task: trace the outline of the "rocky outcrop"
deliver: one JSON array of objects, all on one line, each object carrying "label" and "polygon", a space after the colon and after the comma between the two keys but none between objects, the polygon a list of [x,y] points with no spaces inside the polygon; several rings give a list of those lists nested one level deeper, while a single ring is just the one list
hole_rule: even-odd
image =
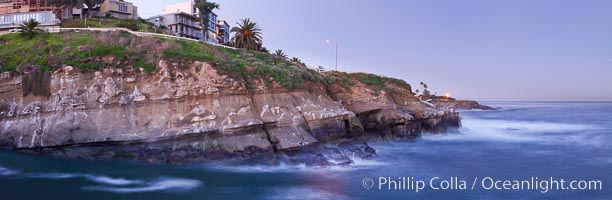
[{"label": "rocky outcrop", "polygon": [[[398,90],[393,94],[375,90],[359,82],[347,89],[336,85],[315,85],[329,92],[293,91],[267,89],[266,85],[256,85],[247,89],[246,83],[220,74],[211,62],[192,62],[188,66],[178,67],[176,63],[159,60],[156,73],[146,73],[141,69],[121,69],[109,68],[93,72],[82,72],[68,66],[38,78],[31,74],[7,75],[0,80],[0,147],[28,152],[73,157],[98,158],[129,158],[157,162],[179,162],[238,157],[268,156],[276,159],[280,157],[289,159],[308,158],[313,164],[350,162],[349,155],[374,156],[374,151],[364,142],[368,139],[394,140],[418,137],[423,132],[444,132],[447,128],[460,126],[459,116],[451,110],[430,107],[416,100],[410,90]],[[328,153],[307,154],[315,151]],[[24,87],[24,81],[28,81],[28,88]]]},{"label": "rocky outcrop", "polygon": [[497,110],[497,108],[495,108],[480,104],[476,101],[466,100],[452,100],[438,99],[434,99],[432,102],[437,108],[441,109],[445,109],[466,110],[478,109],[483,110]]}]

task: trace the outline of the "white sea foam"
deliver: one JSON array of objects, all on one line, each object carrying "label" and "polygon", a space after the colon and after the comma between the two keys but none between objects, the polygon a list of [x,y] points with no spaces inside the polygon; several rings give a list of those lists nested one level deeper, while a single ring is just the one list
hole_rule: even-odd
[{"label": "white sea foam", "polygon": [[381,166],[385,165],[385,163],[375,159],[364,159],[360,157],[353,156],[349,156],[349,158],[354,162],[349,166],[358,167],[366,167]]},{"label": "white sea foam", "polygon": [[84,174],[68,173],[31,173],[26,175],[25,176],[25,177],[30,178],[38,178],[57,179],[68,179],[82,177],[83,175]]},{"label": "white sea foam", "polygon": [[141,180],[133,180],[122,178],[114,178],[106,176],[86,175],[82,177],[86,178],[88,180],[99,183],[109,185],[129,185],[143,183],[143,181]]},{"label": "white sea foam", "polygon": [[148,181],[137,179],[116,178],[103,175],[76,173],[31,173],[24,176],[30,178],[61,179],[83,178],[84,179],[101,185],[83,187],[85,190],[102,191],[117,193],[131,193],[146,192],[168,190],[187,190],[199,187],[202,183],[198,180],[178,178],[160,178],[152,181]]},{"label": "white sea foam", "polygon": [[102,175],[87,174],[79,173],[31,173],[24,176],[30,178],[35,178],[58,179],[64,179],[83,178],[90,181],[102,184],[111,185],[126,185],[142,183],[144,181],[138,180],[131,180],[123,178],[114,178]]},{"label": "white sea foam", "polygon": [[202,166],[207,169],[212,169],[222,171],[234,172],[243,173],[266,173],[287,172],[297,172],[309,169],[304,163],[292,164],[287,164],[283,163],[276,165],[230,165],[222,163],[217,163],[213,165],[207,165]]},{"label": "white sea foam", "polygon": [[301,186],[299,187],[292,187],[288,188],[284,187],[273,188],[271,192],[269,192],[273,195],[269,199],[281,199],[285,200],[302,199],[332,199],[336,200],[351,199],[348,197],[340,194],[336,194],[325,190],[311,187],[305,187]]},{"label": "white sea foam", "polygon": [[601,129],[601,127],[587,124],[575,124],[559,123],[532,121],[519,121],[497,120],[476,119],[466,118],[462,120],[463,126],[460,130],[460,134],[425,135],[424,139],[429,140],[451,140],[455,141],[468,140],[511,142],[543,142],[566,141],[572,141],[568,139],[575,136],[574,141],[582,141],[577,139],[583,139],[584,135],[567,134],[558,137],[550,133],[556,133],[573,132],[595,130]]},{"label": "white sea foam", "polygon": [[10,169],[0,166],[0,176],[7,176],[14,175],[19,173],[19,171],[14,170]]},{"label": "white sea foam", "polygon": [[159,191],[181,191],[190,190],[201,186],[203,182],[196,180],[192,179],[174,178],[162,178],[157,180],[133,186],[128,187],[106,186],[87,186],[82,189],[93,191],[102,191],[116,193],[137,193]]},{"label": "white sea foam", "polygon": [[[364,159],[357,157],[353,157],[349,156],[353,163],[345,165],[317,166],[310,166],[303,163],[290,164],[286,163],[282,163],[275,165],[265,165],[261,164],[255,165],[231,165],[224,163],[209,164],[201,165],[197,165],[197,167],[203,167],[207,169],[212,169],[220,171],[243,173],[306,173],[315,172],[330,171],[339,172],[350,171],[367,168],[372,168],[378,166],[384,165],[385,163],[372,159]],[[335,162],[331,160],[327,160],[331,163]]]}]

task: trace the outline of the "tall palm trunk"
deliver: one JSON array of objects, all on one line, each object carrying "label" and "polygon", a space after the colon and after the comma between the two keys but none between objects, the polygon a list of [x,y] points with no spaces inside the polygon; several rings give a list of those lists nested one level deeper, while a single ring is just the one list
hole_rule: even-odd
[{"label": "tall palm trunk", "polygon": [[208,42],[208,32],[210,17],[210,15],[208,11],[201,13],[202,17],[201,16],[202,21],[203,31],[203,40],[204,42]]}]

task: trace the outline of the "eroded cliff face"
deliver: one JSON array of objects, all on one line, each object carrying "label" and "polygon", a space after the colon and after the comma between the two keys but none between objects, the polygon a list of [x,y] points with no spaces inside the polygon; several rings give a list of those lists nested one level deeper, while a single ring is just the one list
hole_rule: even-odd
[{"label": "eroded cliff face", "polygon": [[[177,162],[227,158],[233,156],[273,156],[279,154],[303,155],[299,152],[332,151],[323,157],[331,157],[339,163],[349,162],[347,152],[364,156],[374,156],[374,151],[365,144],[366,139],[397,139],[417,137],[423,131],[440,132],[460,125],[457,113],[429,107],[417,101],[409,90],[396,87],[395,94],[388,94],[384,91],[376,91],[359,82],[347,88],[336,85],[317,84],[311,86],[326,92],[270,89],[263,84],[247,89],[245,81],[235,80],[217,72],[213,63],[193,62],[186,67],[177,67],[177,63],[159,60],[156,73],[146,73],[141,70],[125,70],[109,68],[102,71],[81,72],[67,65],[56,72],[35,73],[31,72],[13,76],[5,74],[0,82],[0,147],[24,151],[73,157],[132,158],[151,161]],[[313,160],[326,159],[316,155]]]},{"label": "eroded cliff face", "polygon": [[347,89],[337,86],[332,86],[333,90],[332,95],[346,105],[348,109],[356,114],[359,118],[364,128],[365,132],[369,134],[369,138],[389,140],[390,139],[401,139],[418,137],[423,132],[439,133],[444,132],[449,128],[453,128],[460,127],[460,122],[459,115],[451,109],[444,108],[440,109],[435,108],[421,102],[413,95],[412,91],[390,84],[386,85],[393,93],[382,90],[378,91],[360,82],[355,82],[357,83]]}]

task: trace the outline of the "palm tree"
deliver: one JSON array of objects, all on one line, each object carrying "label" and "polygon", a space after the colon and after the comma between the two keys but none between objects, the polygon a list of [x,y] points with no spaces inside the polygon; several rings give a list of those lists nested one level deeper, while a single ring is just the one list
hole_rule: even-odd
[{"label": "palm tree", "polygon": [[248,50],[259,50],[262,46],[262,34],[260,29],[256,22],[253,22],[248,18],[241,20],[241,23],[237,23],[238,27],[232,27],[231,32],[236,34],[232,37],[233,44],[234,42],[234,47],[247,49]]},{"label": "palm tree", "polygon": [[265,53],[269,53],[269,50],[265,47],[261,47],[263,48],[259,49],[259,51]]},{"label": "palm tree", "polygon": [[422,82],[418,83],[420,84],[423,90],[423,92],[428,89],[428,85],[426,83]]},{"label": "palm tree", "polygon": [[207,41],[208,37],[208,30],[210,25],[209,20],[210,22],[210,15],[214,9],[218,9],[220,5],[214,2],[209,2],[205,0],[195,0],[195,7],[198,8],[202,26],[203,26],[203,33],[204,41]]},{"label": "palm tree", "polygon": [[36,34],[44,32],[44,30],[37,28],[40,24],[39,22],[34,19],[29,19],[28,21],[24,21],[23,24],[20,25],[20,36],[30,39],[32,39]]},{"label": "palm tree", "polygon": [[431,95],[429,90],[428,89],[428,85],[426,83],[422,82],[418,83],[421,85],[422,89],[422,96],[426,98],[424,99],[428,99],[430,96]]},{"label": "palm tree", "polygon": [[280,50],[276,50],[273,54],[273,55],[284,59],[288,59],[288,57],[283,51],[279,49]]},{"label": "palm tree", "polygon": [[296,57],[292,57],[290,60],[290,61],[295,63],[302,64],[301,60],[300,59]]}]

